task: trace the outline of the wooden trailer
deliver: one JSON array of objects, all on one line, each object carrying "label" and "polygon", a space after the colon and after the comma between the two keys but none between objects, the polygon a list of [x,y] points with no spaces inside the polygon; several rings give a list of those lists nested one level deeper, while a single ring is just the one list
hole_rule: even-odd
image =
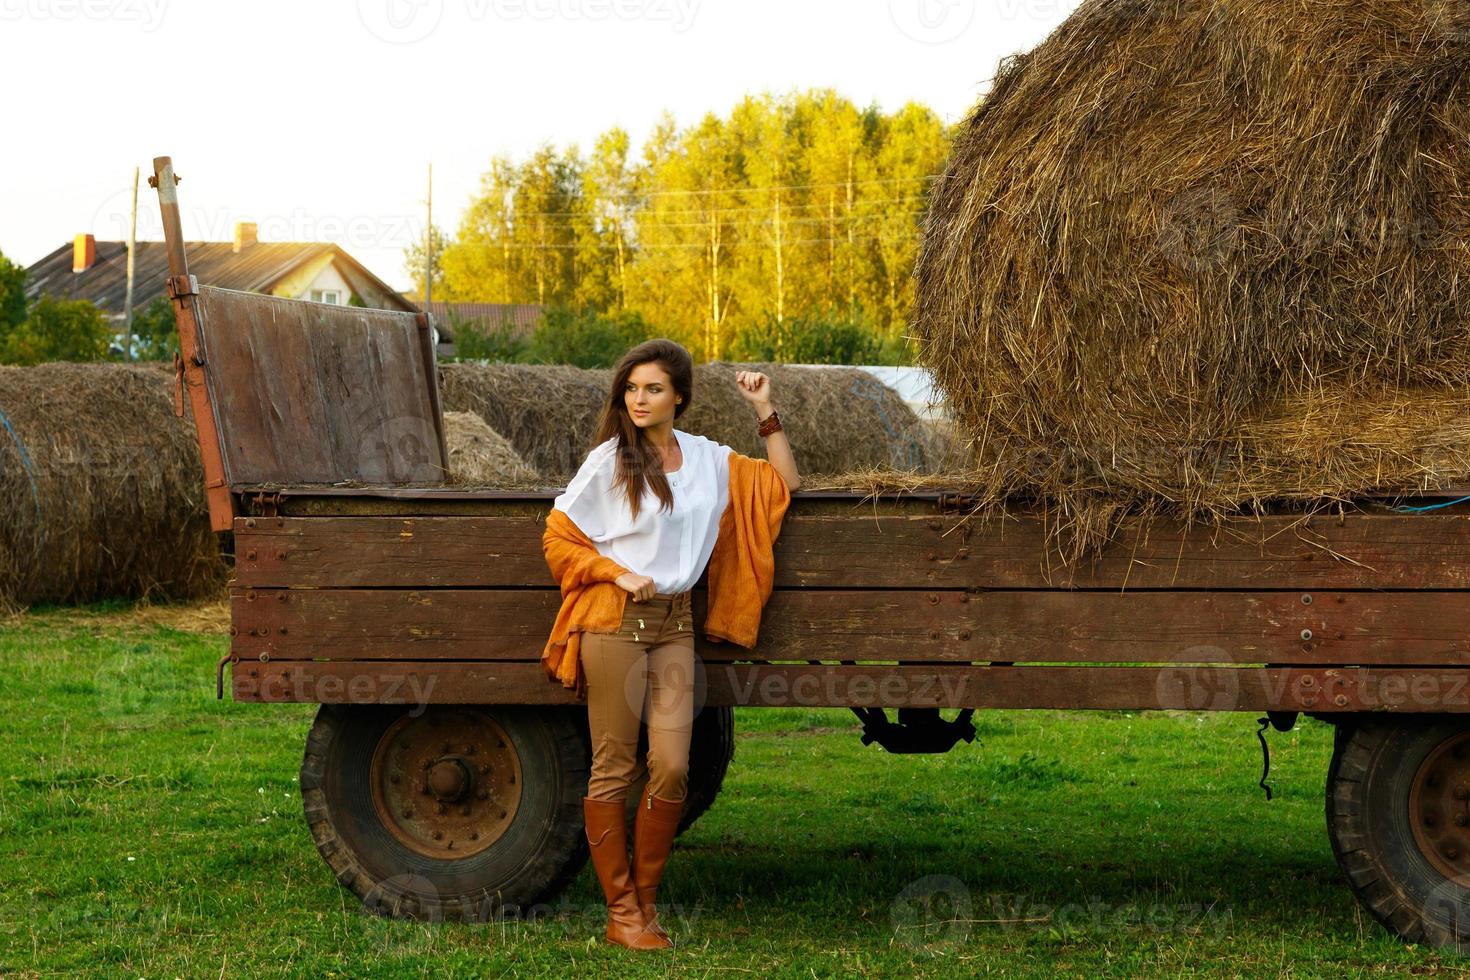
[{"label": "wooden trailer", "polygon": [[[944,751],[973,736],[970,713],[981,708],[1182,709],[1262,713],[1282,731],[1304,713],[1337,727],[1326,797],[1328,832],[1350,887],[1383,925],[1409,940],[1469,948],[1470,896],[1470,596],[1470,517],[1453,507],[1408,516],[1372,500],[1334,517],[1279,513],[1213,530],[1155,527],[1150,534],[1127,534],[1096,564],[1048,574],[1040,519],[1024,512],[986,523],[970,516],[962,493],[860,494],[797,491],[776,548],[777,579],[754,651],[697,638],[697,707],[685,828],[714,801],[733,749],[733,706],[849,706],[864,722],[864,738],[895,752]],[[446,454],[430,323],[424,315],[324,305],[202,286],[187,271],[171,161],[154,160],[182,353],[178,382],[195,418],[214,529],[233,536],[232,637],[217,680],[239,701],[320,703],[299,774],[305,814],[318,847],[339,881],[384,915],[485,920],[551,898],[587,860],[580,801],[590,768],[586,713],[538,662],[560,599],[539,547],[544,518],[559,487],[536,492],[457,491],[442,486]],[[703,585],[693,592],[696,622],[704,611]]]}]

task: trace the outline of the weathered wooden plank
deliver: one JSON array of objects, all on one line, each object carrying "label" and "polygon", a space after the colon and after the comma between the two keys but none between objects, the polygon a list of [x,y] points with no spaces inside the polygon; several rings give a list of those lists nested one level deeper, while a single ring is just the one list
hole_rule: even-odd
[{"label": "weathered wooden plank", "polygon": [[[905,511],[888,515],[863,512],[803,514],[793,505],[776,546],[777,588],[1073,588],[1125,590],[1171,589],[1470,589],[1470,515],[1353,514],[1342,518],[1267,516],[1214,530],[1160,524],[1146,537],[1125,533],[1096,564],[1064,569],[1045,566],[1044,529],[1036,520],[984,522]],[[507,515],[415,517],[255,517],[236,520],[237,583],[242,586],[349,587],[544,587],[553,585],[541,551],[544,513],[526,515],[523,504],[507,504]]]},{"label": "weathered wooden plank", "polygon": [[[1460,713],[1470,711],[1470,668],[1077,667],[874,666],[717,664],[704,671],[695,688],[696,706],[817,707],[954,707],[1062,709],[1261,711]],[[548,678],[537,663],[427,663],[354,661],[330,663],[300,662],[240,663],[232,671],[232,696],[241,701],[426,705],[442,703],[507,704],[577,704],[570,692]]]},{"label": "weathered wooden plank", "polygon": [[[887,660],[911,662],[1072,662],[1470,665],[1470,600],[1456,592],[1120,592],[1017,590],[971,593],[948,590],[811,590],[778,590],[763,609],[759,644],[752,650],[696,637],[698,654],[706,660]],[[525,660],[539,658],[561,600],[556,590],[452,589],[292,590],[234,589],[232,598],[233,652],[244,659],[269,659]],[[703,623],[707,595],[700,589],[694,595],[694,623]]]},{"label": "weathered wooden plank", "polygon": [[231,485],[270,483],[359,481],[386,484],[441,481],[445,476],[440,412],[430,380],[434,367],[424,338],[428,329],[414,313],[322,304],[204,286],[195,298],[210,397],[219,423],[226,476]]}]

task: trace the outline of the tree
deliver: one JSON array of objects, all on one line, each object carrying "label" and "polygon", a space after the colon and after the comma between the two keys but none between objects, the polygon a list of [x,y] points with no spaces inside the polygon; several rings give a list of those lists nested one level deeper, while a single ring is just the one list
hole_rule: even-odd
[{"label": "tree", "polygon": [[107,358],[113,331],[101,311],[89,301],[57,299],[44,294],[32,306],[25,322],[9,332],[4,341],[4,350],[0,352],[0,360],[10,364],[29,365],[51,361],[95,361]]},{"label": "tree", "polygon": [[603,313],[591,308],[574,309],[566,306],[558,306],[547,310],[532,335],[529,356],[534,363],[551,364],[568,364],[585,368],[611,367],[628,349],[653,335],[647,322],[637,313],[626,311]]},{"label": "tree", "polygon": [[176,320],[172,303],[167,297],[158,296],[144,310],[134,312],[132,329],[134,336],[134,356],[139,360],[171,360],[175,352],[179,350]]},{"label": "tree", "polygon": [[[420,297],[425,296],[425,272],[427,261],[426,249],[428,243],[421,241],[405,247],[405,269]],[[445,277],[443,261],[444,254],[450,240],[442,230],[433,225],[429,234],[433,244],[433,277],[434,295],[439,300],[444,299]]]},{"label": "tree", "polygon": [[464,319],[451,309],[449,316],[455,348],[455,361],[482,360],[502,362],[525,362],[529,357],[530,342],[517,325],[507,320],[488,328],[477,321]]},{"label": "tree", "polygon": [[25,320],[27,308],[25,293],[25,283],[27,276],[25,268],[13,263],[0,252],[0,343],[3,343],[5,337]]}]

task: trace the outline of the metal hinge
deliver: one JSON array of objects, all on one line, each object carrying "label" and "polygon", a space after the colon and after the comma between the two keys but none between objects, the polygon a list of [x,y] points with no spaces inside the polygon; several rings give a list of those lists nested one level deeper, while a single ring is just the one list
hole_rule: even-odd
[{"label": "metal hinge", "polygon": [[280,492],[258,492],[254,498],[254,502],[261,510],[262,517],[276,517],[278,513],[278,508],[284,498]]}]

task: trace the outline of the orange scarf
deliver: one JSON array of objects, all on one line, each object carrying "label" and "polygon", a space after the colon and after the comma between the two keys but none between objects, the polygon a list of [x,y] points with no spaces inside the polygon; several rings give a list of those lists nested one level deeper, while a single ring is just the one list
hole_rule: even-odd
[{"label": "orange scarf", "polygon": [[[729,502],[720,519],[716,542],[707,566],[707,605],[704,630],[708,640],[728,640],[748,649],[756,644],[761,612],[774,586],[774,547],[791,495],[784,479],[769,461],[731,452],[729,468]],[[597,552],[595,545],[565,513],[554,508],[548,513],[542,547],[553,578],[559,583],[562,602],[540,660],[549,677],[586,699],[585,679],[580,668],[580,632],[614,633],[621,624],[628,592],[615,584],[615,579],[629,570]]]}]

